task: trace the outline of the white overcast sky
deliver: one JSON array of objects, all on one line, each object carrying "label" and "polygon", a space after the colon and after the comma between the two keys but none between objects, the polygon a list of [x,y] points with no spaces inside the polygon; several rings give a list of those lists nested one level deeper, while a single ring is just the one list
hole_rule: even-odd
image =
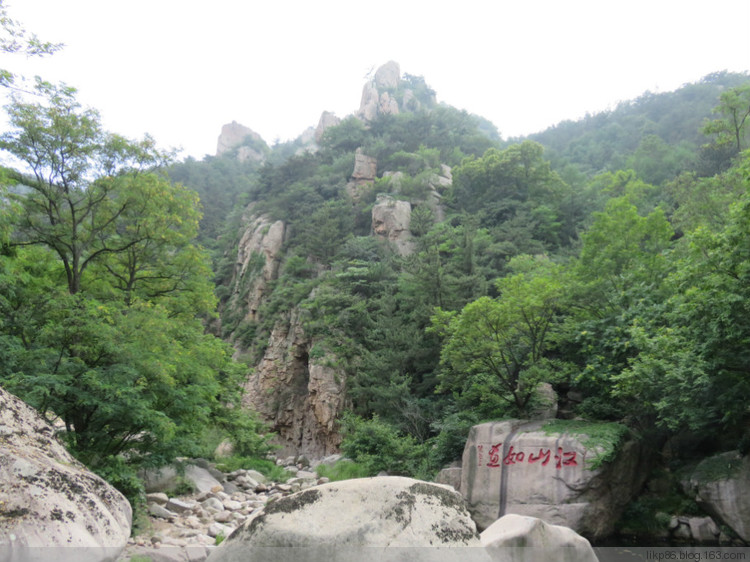
[{"label": "white overcast sky", "polygon": [[64,42],[64,50],[47,59],[0,58],[0,66],[77,87],[80,101],[99,110],[106,129],[134,138],[150,132],[162,147],[180,147],[197,159],[214,152],[221,125],[235,120],[257,131],[269,143],[293,139],[309,126],[315,126],[323,109],[343,117],[357,110],[367,72],[392,59],[400,63],[402,72],[422,76],[437,93],[438,100],[490,119],[505,138],[539,131],[560,121],[611,108],[646,91],[665,92],[719,70],[750,71],[750,0],[537,0],[464,0],[460,1],[382,0],[363,2],[324,0],[5,0],[11,16],[45,40]]}]

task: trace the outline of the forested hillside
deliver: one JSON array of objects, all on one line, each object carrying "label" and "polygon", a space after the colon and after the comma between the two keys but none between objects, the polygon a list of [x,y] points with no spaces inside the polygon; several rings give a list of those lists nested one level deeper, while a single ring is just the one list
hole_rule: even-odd
[{"label": "forested hillside", "polygon": [[[501,143],[477,117],[423,99],[419,108],[362,118],[350,117],[325,130],[318,145],[281,161],[267,161],[247,171],[248,189],[239,195],[229,188],[226,195],[241,202],[216,246],[215,267],[222,322],[216,333],[234,343],[236,354],[252,367],[262,362],[280,317],[295,317],[306,337],[307,364],[327,361],[339,376],[345,450],[375,469],[397,466],[404,472],[427,474],[459,456],[467,428],[480,420],[529,415],[537,408],[539,384],[549,383],[559,399],[559,417],[618,421],[663,441],[675,435],[712,443],[710,448],[732,448],[747,441],[747,381],[744,263],[747,198],[746,120],[750,91],[747,75],[719,73],[671,93],[645,95],[612,111],[561,124],[527,139]],[[236,251],[246,225],[261,216],[285,226],[276,275],[258,284],[266,257],[255,255],[255,275],[238,276]],[[219,158],[173,166],[171,174],[201,193],[218,185],[238,185],[231,175],[197,177],[200,170],[231,169]],[[408,233],[380,232],[375,219],[385,201],[393,208],[408,202]],[[365,154],[376,170],[371,179],[358,177],[356,160]],[[380,91],[397,95],[415,83],[410,79]]]},{"label": "forested hillside", "polygon": [[80,459],[132,494],[138,493],[135,469],[167,463],[179,456],[210,455],[220,440],[230,437],[239,458],[266,453],[269,428],[282,448],[320,455],[339,449],[355,461],[357,474],[394,473],[428,477],[460,456],[469,427],[481,421],[510,417],[532,417],[551,408],[559,419],[619,422],[653,444],[684,443],[669,460],[677,466],[718,450],[750,451],[750,152],[750,77],[720,72],[672,93],[648,94],[608,112],[561,124],[528,138],[504,141],[487,120],[439,103],[423,78],[403,75],[391,64],[366,87],[358,114],[321,123],[313,137],[270,147],[251,135],[215,157],[177,162],[148,138],[136,142],[103,130],[97,111],[80,106],[74,90],[38,81],[35,98],[18,93],[8,108],[9,126],[0,143],[21,165],[3,170],[0,275],[0,384],[64,426],[68,445]]}]

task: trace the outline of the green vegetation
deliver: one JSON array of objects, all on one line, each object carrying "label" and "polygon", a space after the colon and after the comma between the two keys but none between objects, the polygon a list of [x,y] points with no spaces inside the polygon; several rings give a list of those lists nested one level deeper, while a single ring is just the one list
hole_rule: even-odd
[{"label": "green vegetation", "polygon": [[549,435],[558,434],[568,434],[585,436],[581,443],[589,450],[594,449],[602,449],[594,458],[587,458],[588,469],[596,469],[613,460],[619,450],[618,448],[629,434],[629,428],[621,424],[613,423],[590,422],[578,420],[563,420],[557,419],[546,422],[542,430]]},{"label": "green vegetation", "polygon": [[[236,456],[222,461],[224,469],[254,468],[280,479],[277,466],[262,459],[269,449],[267,429],[240,402],[241,385],[261,358],[279,319],[299,318],[310,345],[305,359],[333,367],[346,390],[350,412],[340,420],[344,452],[353,462],[330,469],[332,475],[373,475],[381,471],[427,477],[459,456],[470,425],[499,417],[525,416],[535,409],[539,383],[551,384],[568,408],[546,430],[580,433],[604,451],[594,463],[607,462],[628,430],[658,443],[685,435],[705,444],[699,454],[750,448],[750,156],[747,139],[750,80],[746,74],[717,73],[669,94],[647,94],[608,112],[561,124],[529,138],[503,142],[488,121],[434,102],[434,93],[421,77],[407,76],[391,93],[404,110],[365,124],[353,116],[326,130],[316,151],[304,150],[300,140],[269,148],[259,141],[250,142],[266,159],[261,163],[239,163],[234,153],[176,163],[148,137],[137,142],[103,130],[97,111],[80,106],[74,89],[37,80],[33,97],[16,90],[0,146],[20,164],[0,175],[0,384],[64,426],[66,442],[76,456],[134,498],[141,492],[136,470],[172,462],[178,456],[208,455],[220,440],[231,438]],[[266,265],[264,253],[251,255],[245,277],[238,280],[237,251],[245,226],[243,215],[285,223],[277,278],[265,281],[251,311],[248,301]],[[390,243],[372,235],[372,210],[380,193],[410,205],[411,252],[398,253]],[[375,181],[350,182],[357,152],[376,159]],[[30,54],[50,53],[57,47],[15,34]],[[659,503],[643,501],[631,508],[634,517]],[[15,78],[0,70],[0,85],[10,85]],[[0,17],[6,35],[18,26]]]},{"label": "green vegetation", "polygon": [[332,465],[320,465],[315,469],[319,476],[328,478],[331,482],[356,478],[362,478],[372,476],[371,470],[364,466],[349,460],[341,460]]},{"label": "green vegetation", "polygon": [[236,470],[254,470],[262,474],[272,481],[284,482],[289,478],[290,474],[284,468],[279,466],[273,461],[255,456],[242,456],[234,455],[226,458],[217,459],[216,469],[226,472],[232,472]]},{"label": "green vegetation", "polygon": [[0,255],[0,357],[2,386],[37,408],[49,421],[62,420],[66,429],[64,437],[73,454],[133,498],[141,491],[134,474],[138,468],[162,465],[177,457],[196,454],[204,433],[218,427],[246,454],[268,451],[263,429],[252,413],[239,409],[241,367],[231,361],[231,349],[222,341],[205,333],[203,322],[216,313],[208,256],[195,242],[200,214],[195,193],[166,179],[161,170],[170,156],[156,149],[152,140],[132,141],[102,130],[97,112],[79,105],[73,89],[39,82],[30,101],[17,92],[8,108],[10,129],[0,137],[0,146],[19,160],[30,174],[5,169],[2,202],[2,251]]},{"label": "green vegetation", "polygon": [[735,452],[729,452],[720,455],[716,455],[703,460],[697,465],[692,473],[691,478],[699,482],[711,482],[729,479],[737,475],[743,464],[743,457]]}]

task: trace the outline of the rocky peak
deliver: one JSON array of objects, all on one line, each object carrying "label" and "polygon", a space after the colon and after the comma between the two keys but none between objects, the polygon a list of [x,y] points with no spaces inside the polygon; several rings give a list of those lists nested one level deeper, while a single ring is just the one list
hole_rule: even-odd
[{"label": "rocky peak", "polygon": [[318,144],[321,140],[326,129],[330,127],[338,125],[341,121],[336,115],[328,111],[324,111],[321,115],[317,126],[315,129],[314,139]]},{"label": "rocky peak", "polygon": [[392,60],[378,68],[371,80],[364,85],[360,106],[356,115],[361,119],[367,122],[371,121],[380,115],[394,115],[404,112],[418,111],[423,108],[431,108],[437,103],[433,92],[424,82],[423,78],[407,75],[401,79],[399,64]]},{"label": "rocky peak", "polygon": [[260,135],[249,128],[233,120],[231,123],[223,125],[221,132],[218,138],[216,155],[220,156],[233,150],[237,150],[237,158],[241,161],[260,161],[265,158],[264,149],[268,147]]},{"label": "rocky peak", "polygon": [[394,61],[390,61],[379,67],[374,76],[373,80],[376,86],[380,89],[396,88],[399,84],[401,74],[400,69],[400,65]]},{"label": "rocky peak", "polygon": [[364,85],[360,108],[357,115],[365,121],[372,121],[379,115],[389,114],[394,115],[399,113],[399,105],[397,99],[392,96],[393,90],[397,89],[400,83],[400,68],[397,62],[391,61],[377,69],[372,80]]}]

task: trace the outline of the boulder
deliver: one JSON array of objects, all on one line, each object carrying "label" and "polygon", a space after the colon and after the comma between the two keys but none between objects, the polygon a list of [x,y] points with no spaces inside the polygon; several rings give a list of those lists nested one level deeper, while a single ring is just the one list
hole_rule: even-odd
[{"label": "boulder", "polygon": [[[544,421],[509,420],[482,424],[471,429],[462,457],[462,477],[460,489],[479,528],[483,530],[505,514],[525,515],[541,518],[549,523],[569,527],[590,538],[606,537],[613,532],[615,523],[626,505],[642,485],[646,471],[641,465],[641,448],[635,441],[625,440],[614,450],[609,450],[583,433],[586,425],[568,426],[572,431],[566,432],[562,424],[546,426]],[[612,459],[602,463],[601,457],[611,453]],[[608,427],[617,431],[617,425]]]},{"label": "boulder", "polygon": [[481,533],[481,542],[495,562],[597,562],[597,558],[588,540],[566,527],[548,524],[540,519],[532,517],[509,514],[500,518]]},{"label": "boulder", "polygon": [[737,451],[731,451],[710,457],[702,461],[693,472],[688,481],[683,483],[686,492],[694,496],[698,505],[716,520],[727,525],[744,541],[750,542],[750,487],[750,456],[743,456]]},{"label": "boulder", "polygon": [[0,387],[0,561],[31,560],[73,560],[77,562],[115,559],[126,545],[130,532],[132,512],[130,505],[123,495],[72,457],[55,437],[53,427],[43,420],[35,410]]},{"label": "boulder", "polygon": [[199,493],[209,492],[219,490],[223,490],[223,484],[216,479],[208,469],[192,464],[187,464],[182,471],[174,466],[168,466],[153,470],[143,471],[140,475],[144,483],[144,488],[147,493],[161,492],[173,492],[183,481]]},{"label": "boulder", "polygon": [[461,473],[462,471],[461,466],[449,466],[444,468],[436,475],[435,480],[436,483],[450,486],[457,491],[460,491],[461,479]]},{"label": "boulder", "polygon": [[[408,549],[408,560],[434,560],[434,553],[441,548],[454,551],[458,547],[481,547],[479,536],[460,495],[447,487],[403,477],[376,477],[341,481],[317,486],[277,500],[255,513],[229,536],[210,556],[209,562],[221,562],[245,560],[290,560],[303,558],[307,560],[389,560],[389,552],[404,554]],[[469,548],[461,553],[481,555],[483,560],[488,560],[482,548]]]},{"label": "boulder", "polygon": [[358,117],[367,122],[374,120],[379,115],[395,115],[400,112],[398,100],[393,94],[400,84],[400,68],[397,62],[390,61],[377,69],[372,80],[364,85],[359,109],[357,113]]}]

